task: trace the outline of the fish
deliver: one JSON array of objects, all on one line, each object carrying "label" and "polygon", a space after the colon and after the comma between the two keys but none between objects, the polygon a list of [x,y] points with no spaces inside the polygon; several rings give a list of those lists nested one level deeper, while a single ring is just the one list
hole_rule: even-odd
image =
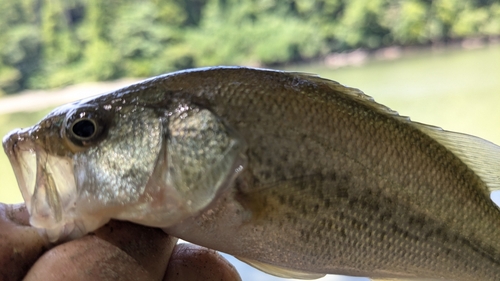
[{"label": "fish", "polygon": [[151,78],[115,91],[60,106],[32,127],[12,131],[3,140],[3,147],[11,163],[30,216],[30,223],[42,231],[53,241],[77,238],[95,230],[112,219],[125,220],[162,229],[171,235],[196,244],[230,254],[263,271],[280,277],[314,279],[329,274],[369,277],[373,280],[500,280],[500,210],[490,198],[491,191],[500,190],[500,147],[480,138],[416,122],[376,102],[359,90],[312,74],[252,68],[222,66],[179,71]]}]

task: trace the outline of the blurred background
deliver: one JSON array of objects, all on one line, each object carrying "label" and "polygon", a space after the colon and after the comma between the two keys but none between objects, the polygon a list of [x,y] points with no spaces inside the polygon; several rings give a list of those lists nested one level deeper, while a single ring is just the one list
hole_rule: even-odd
[{"label": "blurred background", "polygon": [[[360,89],[380,102],[417,121],[440,126],[446,129],[476,135],[500,144],[500,0],[279,0],[68,0],[0,0],[0,136],[5,135],[9,130],[34,124],[55,106],[84,97],[112,90],[150,76],[181,69],[214,65],[240,65],[316,73],[344,84]],[[0,202],[12,203],[22,201],[9,163],[4,154],[0,152]],[[235,262],[244,280],[283,280],[266,275]],[[366,280],[331,275],[324,280]]]}]

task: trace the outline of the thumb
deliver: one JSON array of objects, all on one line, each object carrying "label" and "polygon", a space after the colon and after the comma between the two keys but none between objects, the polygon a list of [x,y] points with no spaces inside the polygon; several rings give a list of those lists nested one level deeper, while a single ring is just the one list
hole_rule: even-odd
[{"label": "thumb", "polygon": [[26,276],[25,280],[137,280],[162,280],[169,258],[176,243],[177,239],[169,236],[159,229],[142,226],[127,222],[112,221],[93,234],[57,246],[47,252],[35,263]]}]

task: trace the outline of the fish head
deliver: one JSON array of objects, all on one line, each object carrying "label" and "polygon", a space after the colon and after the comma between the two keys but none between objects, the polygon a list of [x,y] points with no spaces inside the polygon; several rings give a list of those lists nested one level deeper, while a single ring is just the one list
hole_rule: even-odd
[{"label": "fish head", "polygon": [[221,188],[227,185],[242,168],[242,143],[220,119],[208,110],[182,104],[168,109],[136,103],[130,103],[124,100],[117,105],[107,99],[96,99],[73,103],[56,109],[33,127],[11,131],[3,140],[4,149],[11,163],[30,215],[30,223],[45,232],[52,241],[76,238],[96,229],[111,219],[120,219],[157,227],[166,227],[198,212],[212,202]]}]

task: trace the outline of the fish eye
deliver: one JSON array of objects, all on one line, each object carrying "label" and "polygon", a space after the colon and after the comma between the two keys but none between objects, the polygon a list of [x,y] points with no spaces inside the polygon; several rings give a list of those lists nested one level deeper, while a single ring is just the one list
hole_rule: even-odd
[{"label": "fish eye", "polygon": [[105,137],[106,127],[107,127],[102,116],[93,110],[84,110],[80,111],[72,112],[66,118],[62,133],[66,141],[66,144],[74,151],[76,151],[96,144]]},{"label": "fish eye", "polygon": [[86,140],[90,139],[95,135],[97,127],[96,122],[90,119],[80,119],[75,121],[74,121],[71,127],[71,131],[73,135],[77,138],[82,140]]}]

